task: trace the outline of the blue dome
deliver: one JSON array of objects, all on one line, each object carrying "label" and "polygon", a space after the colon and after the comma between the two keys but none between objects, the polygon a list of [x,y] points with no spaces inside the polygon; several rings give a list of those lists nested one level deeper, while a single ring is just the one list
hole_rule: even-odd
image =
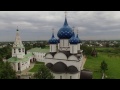
[{"label": "blue dome", "polygon": [[66,17],[65,20],[63,27],[59,30],[57,35],[59,38],[60,39],[70,39],[72,37],[73,33],[72,28],[69,27],[67,21]]},{"label": "blue dome", "polygon": [[57,44],[58,42],[58,40],[54,37],[54,33],[53,32],[51,39],[49,40],[49,44]]},{"label": "blue dome", "polygon": [[73,33],[73,35],[70,39],[70,41],[69,39],[70,44],[78,44],[78,40],[75,36],[75,33]]},{"label": "blue dome", "polygon": [[82,42],[79,37],[77,33],[76,38],[78,39],[78,43],[82,43]]}]

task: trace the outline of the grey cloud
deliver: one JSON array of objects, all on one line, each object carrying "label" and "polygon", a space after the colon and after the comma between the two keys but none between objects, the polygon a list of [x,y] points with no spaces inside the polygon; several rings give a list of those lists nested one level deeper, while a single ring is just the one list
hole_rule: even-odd
[{"label": "grey cloud", "polygon": [[[38,39],[42,40],[43,39],[48,40],[51,36],[52,27],[53,28],[55,28],[55,35],[57,38],[57,32],[62,26],[64,22],[64,11],[0,11],[0,41],[14,41],[17,26],[19,27],[21,35],[22,40],[34,40]],[[118,39],[120,38],[118,33],[120,33],[120,11],[68,11],[67,17],[69,25],[72,27],[74,26],[79,29],[79,35],[82,40],[85,39]]]}]

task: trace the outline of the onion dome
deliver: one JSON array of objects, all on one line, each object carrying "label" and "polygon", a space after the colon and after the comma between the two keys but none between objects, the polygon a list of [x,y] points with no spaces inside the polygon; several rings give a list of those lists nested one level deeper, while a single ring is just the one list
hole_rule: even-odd
[{"label": "onion dome", "polygon": [[72,44],[78,44],[78,40],[75,36],[75,33],[73,31],[73,36],[71,37],[69,41],[71,45]]},{"label": "onion dome", "polygon": [[65,21],[63,27],[59,30],[57,35],[59,38],[60,39],[70,39],[72,37],[73,33],[71,26],[70,28],[67,22],[67,20],[65,16]]},{"label": "onion dome", "polygon": [[77,33],[76,38],[78,39],[78,43],[82,43],[82,42],[79,37]]},{"label": "onion dome", "polygon": [[54,33],[53,32],[51,39],[49,40],[49,44],[57,44],[58,42],[58,40],[54,37]]},{"label": "onion dome", "polygon": [[55,73],[66,73],[67,72],[67,68],[66,64],[65,64],[61,62],[56,62],[58,63],[55,63],[53,67],[50,69]]}]

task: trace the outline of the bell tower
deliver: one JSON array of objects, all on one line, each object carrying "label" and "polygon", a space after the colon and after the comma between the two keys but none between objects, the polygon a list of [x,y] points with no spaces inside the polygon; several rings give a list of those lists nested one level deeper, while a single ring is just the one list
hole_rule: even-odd
[{"label": "bell tower", "polygon": [[18,28],[17,27],[16,34],[15,41],[12,48],[12,57],[23,58],[25,54],[25,48],[22,43],[19,32]]}]

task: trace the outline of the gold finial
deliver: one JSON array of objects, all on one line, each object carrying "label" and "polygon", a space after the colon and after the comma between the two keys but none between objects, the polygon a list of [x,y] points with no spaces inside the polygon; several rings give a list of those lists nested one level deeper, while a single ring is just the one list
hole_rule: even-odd
[{"label": "gold finial", "polygon": [[67,17],[67,11],[65,11],[65,17]]},{"label": "gold finial", "polygon": [[75,28],[73,25],[73,33]]},{"label": "gold finial", "polygon": [[17,31],[20,31],[18,29],[18,25],[17,27]]},{"label": "gold finial", "polygon": [[78,33],[78,28],[77,30],[77,35]]},{"label": "gold finial", "polygon": [[54,27],[52,30],[52,33],[54,33]]}]

